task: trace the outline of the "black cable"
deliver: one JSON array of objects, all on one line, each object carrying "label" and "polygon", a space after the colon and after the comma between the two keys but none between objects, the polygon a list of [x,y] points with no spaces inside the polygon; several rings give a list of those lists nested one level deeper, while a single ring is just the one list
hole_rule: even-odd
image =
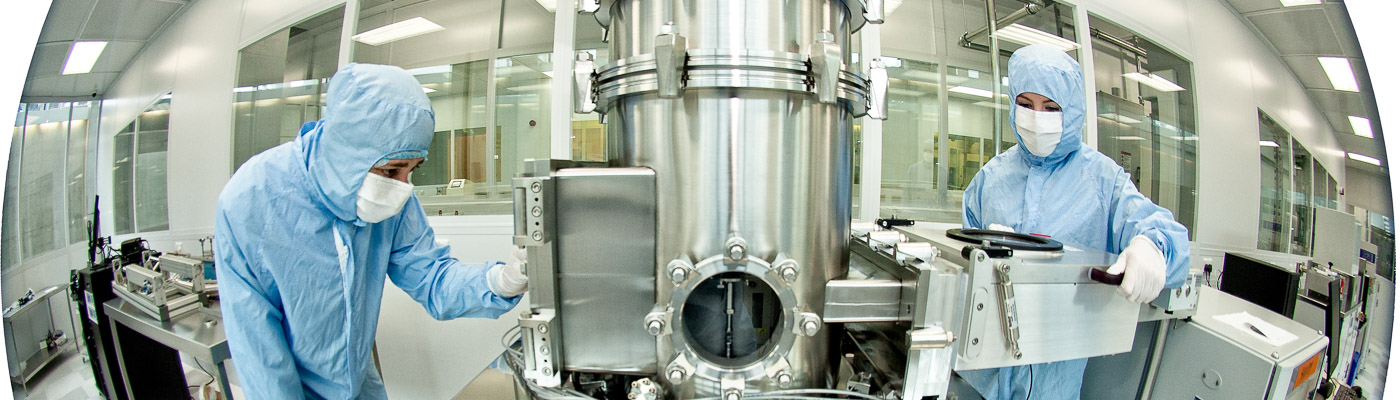
[{"label": "black cable", "polygon": [[1029,400],[1031,397],[1031,392],[1033,388],[1034,381],[1033,380],[1033,365],[1029,365],[1028,368],[1029,382],[1027,390],[1027,394],[1026,399]]}]

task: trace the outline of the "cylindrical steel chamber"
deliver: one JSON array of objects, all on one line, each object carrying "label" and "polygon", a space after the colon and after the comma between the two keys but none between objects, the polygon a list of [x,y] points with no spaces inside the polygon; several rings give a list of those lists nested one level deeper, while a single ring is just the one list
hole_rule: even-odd
[{"label": "cylindrical steel chamber", "polygon": [[[618,0],[604,2],[597,19],[609,30],[612,60],[592,77],[599,112],[606,114],[611,166],[645,166],[655,170],[657,195],[657,311],[672,328],[657,337],[658,370],[676,397],[724,395],[732,391],[831,386],[833,373],[828,330],[820,320],[826,282],[846,275],[851,198],[851,132],[854,118],[866,112],[867,82],[844,64],[851,60],[850,36],[863,22],[863,6],[856,0]],[[768,335],[755,352],[741,357],[723,358],[699,349],[686,319],[682,317],[691,295],[714,287],[721,277],[741,277],[749,290],[770,293],[774,324],[761,329]]]}]

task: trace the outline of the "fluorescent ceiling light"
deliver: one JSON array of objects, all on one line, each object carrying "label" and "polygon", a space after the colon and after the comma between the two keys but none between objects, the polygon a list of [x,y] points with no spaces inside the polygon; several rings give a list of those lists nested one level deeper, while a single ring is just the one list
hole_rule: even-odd
[{"label": "fluorescent ceiling light", "polygon": [[986,107],[998,109],[1003,110],[1008,110],[1008,106],[999,102],[981,101],[973,103],[973,105]]},{"label": "fluorescent ceiling light", "polygon": [[416,17],[411,19],[381,27],[353,36],[352,39],[359,42],[374,46],[441,30],[445,28],[422,17]]},{"label": "fluorescent ceiling light", "polygon": [[406,71],[412,75],[418,76],[421,75],[436,74],[451,73],[451,65],[439,65],[437,66],[433,66],[410,69]]},{"label": "fluorescent ceiling light", "polygon": [[1272,141],[1265,140],[1261,140],[1258,144],[1262,147],[1279,147],[1279,146],[1276,142]]},{"label": "fluorescent ceiling light", "polygon": [[1347,58],[1339,57],[1318,57],[1318,60],[1326,73],[1334,89],[1344,91],[1359,92],[1359,88],[1350,62]]},{"label": "fluorescent ceiling light", "polygon": [[1381,164],[1380,160],[1372,157],[1360,154],[1354,153],[1346,153],[1350,159],[1374,165],[1378,166],[1382,165]]},{"label": "fluorescent ceiling light", "polygon": [[63,75],[78,74],[89,73],[96,62],[107,45],[107,41],[79,41],[72,44],[68,57],[62,72]]},{"label": "fluorescent ceiling light", "polygon": [[1123,74],[1125,78],[1135,81],[1153,88],[1159,91],[1168,92],[1182,91],[1186,89],[1173,82],[1153,73],[1145,74],[1137,72]]},{"label": "fluorescent ceiling light", "polygon": [[536,0],[541,6],[551,13],[555,12],[557,5],[557,0]]},{"label": "fluorescent ceiling light", "polygon": [[993,92],[983,89],[965,86],[957,86],[947,90],[954,92],[987,98],[993,98]]},{"label": "fluorescent ceiling light", "polygon": [[422,88],[425,94],[430,93],[436,92],[437,90],[430,88],[424,87]]},{"label": "fluorescent ceiling light", "polygon": [[1289,7],[1305,5],[1312,5],[1321,4],[1321,0],[1279,0],[1283,7]]},{"label": "fluorescent ceiling light", "polygon": [[241,93],[252,92],[256,90],[256,87],[250,86],[246,86],[244,87],[237,87],[232,90],[236,93]]},{"label": "fluorescent ceiling light", "polygon": [[1012,24],[1006,27],[998,29],[993,36],[998,38],[1028,45],[1033,44],[1046,44],[1066,52],[1074,50],[1079,48],[1079,44],[1073,41],[1042,31],[1019,24]]},{"label": "fluorescent ceiling light", "polygon": [[1368,138],[1373,138],[1372,126],[1370,120],[1366,118],[1357,116],[1349,116],[1349,118],[1354,134]]},{"label": "fluorescent ceiling light", "polygon": [[1146,141],[1147,139],[1142,137],[1136,136],[1117,136],[1116,139],[1126,141]]}]

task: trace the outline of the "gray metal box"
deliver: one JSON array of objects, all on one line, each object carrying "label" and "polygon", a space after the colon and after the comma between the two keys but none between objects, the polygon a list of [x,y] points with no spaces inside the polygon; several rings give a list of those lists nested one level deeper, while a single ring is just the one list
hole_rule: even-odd
[{"label": "gray metal box", "polygon": [[[1290,400],[1307,399],[1325,368],[1321,359],[1329,341],[1315,330],[1258,306],[1208,287],[1202,287],[1198,313],[1190,321],[1174,322],[1169,331],[1152,397],[1166,399],[1233,399]],[[1297,338],[1277,346],[1269,343],[1258,333],[1221,321],[1217,316],[1235,315],[1244,312]],[[1274,328],[1258,327],[1273,332]]]},{"label": "gray metal box", "polygon": [[655,304],[655,284],[656,193],[654,172],[647,168],[572,168],[555,171],[555,242],[560,315],[564,336],[562,364],[566,369],[581,371],[656,373],[655,338],[647,333],[643,320]]}]

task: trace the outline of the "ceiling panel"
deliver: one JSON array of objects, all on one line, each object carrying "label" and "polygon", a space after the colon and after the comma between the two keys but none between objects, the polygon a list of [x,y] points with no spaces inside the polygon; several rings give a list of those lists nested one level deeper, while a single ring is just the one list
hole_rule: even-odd
[{"label": "ceiling panel", "polygon": [[[1326,90],[1308,89],[1308,94],[1314,98],[1320,106],[1324,107],[1328,110],[1336,110],[1346,112],[1366,113],[1368,109],[1366,99],[1367,96],[1357,92],[1346,92],[1331,90]],[[1365,115],[1361,114],[1351,114],[1354,115]]]},{"label": "ceiling panel", "polygon": [[83,24],[87,21],[92,12],[96,0],[66,0],[53,2],[39,37],[39,43],[75,40],[81,32]]},{"label": "ceiling panel", "polygon": [[29,73],[29,79],[59,76],[69,50],[70,44],[66,42],[43,44],[36,46],[34,54],[30,64]]},{"label": "ceiling panel", "polygon": [[1357,38],[1354,33],[1354,28],[1344,5],[1340,3],[1323,5],[1328,20],[1334,31],[1343,52],[1347,57],[1362,58],[1362,51]]},{"label": "ceiling panel", "polygon": [[1330,81],[1316,56],[1283,56],[1282,59],[1294,73],[1305,87],[1311,89],[1321,89],[1332,90],[1333,88]]},{"label": "ceiling panel", "polygon": [[1246,17],[1282,55],[1329,55],[1344,56],[1340,44],[1323,8],[1319,7],[1297,7],[1271,12],[1258,13]]},{"label": "ceiling panel", "polygon": [[183,4],[157,0],[98,0],[93,13],[95,17],[88,21],[79,38],[85,40],[148,40]]},{"label": "ceiling panel", "polygon": [[1239,13],[1244,14],[1261,11],[1282,8],[1281,3],[1277,0],[1228,0],[1227,2],[1236,9]]}]

